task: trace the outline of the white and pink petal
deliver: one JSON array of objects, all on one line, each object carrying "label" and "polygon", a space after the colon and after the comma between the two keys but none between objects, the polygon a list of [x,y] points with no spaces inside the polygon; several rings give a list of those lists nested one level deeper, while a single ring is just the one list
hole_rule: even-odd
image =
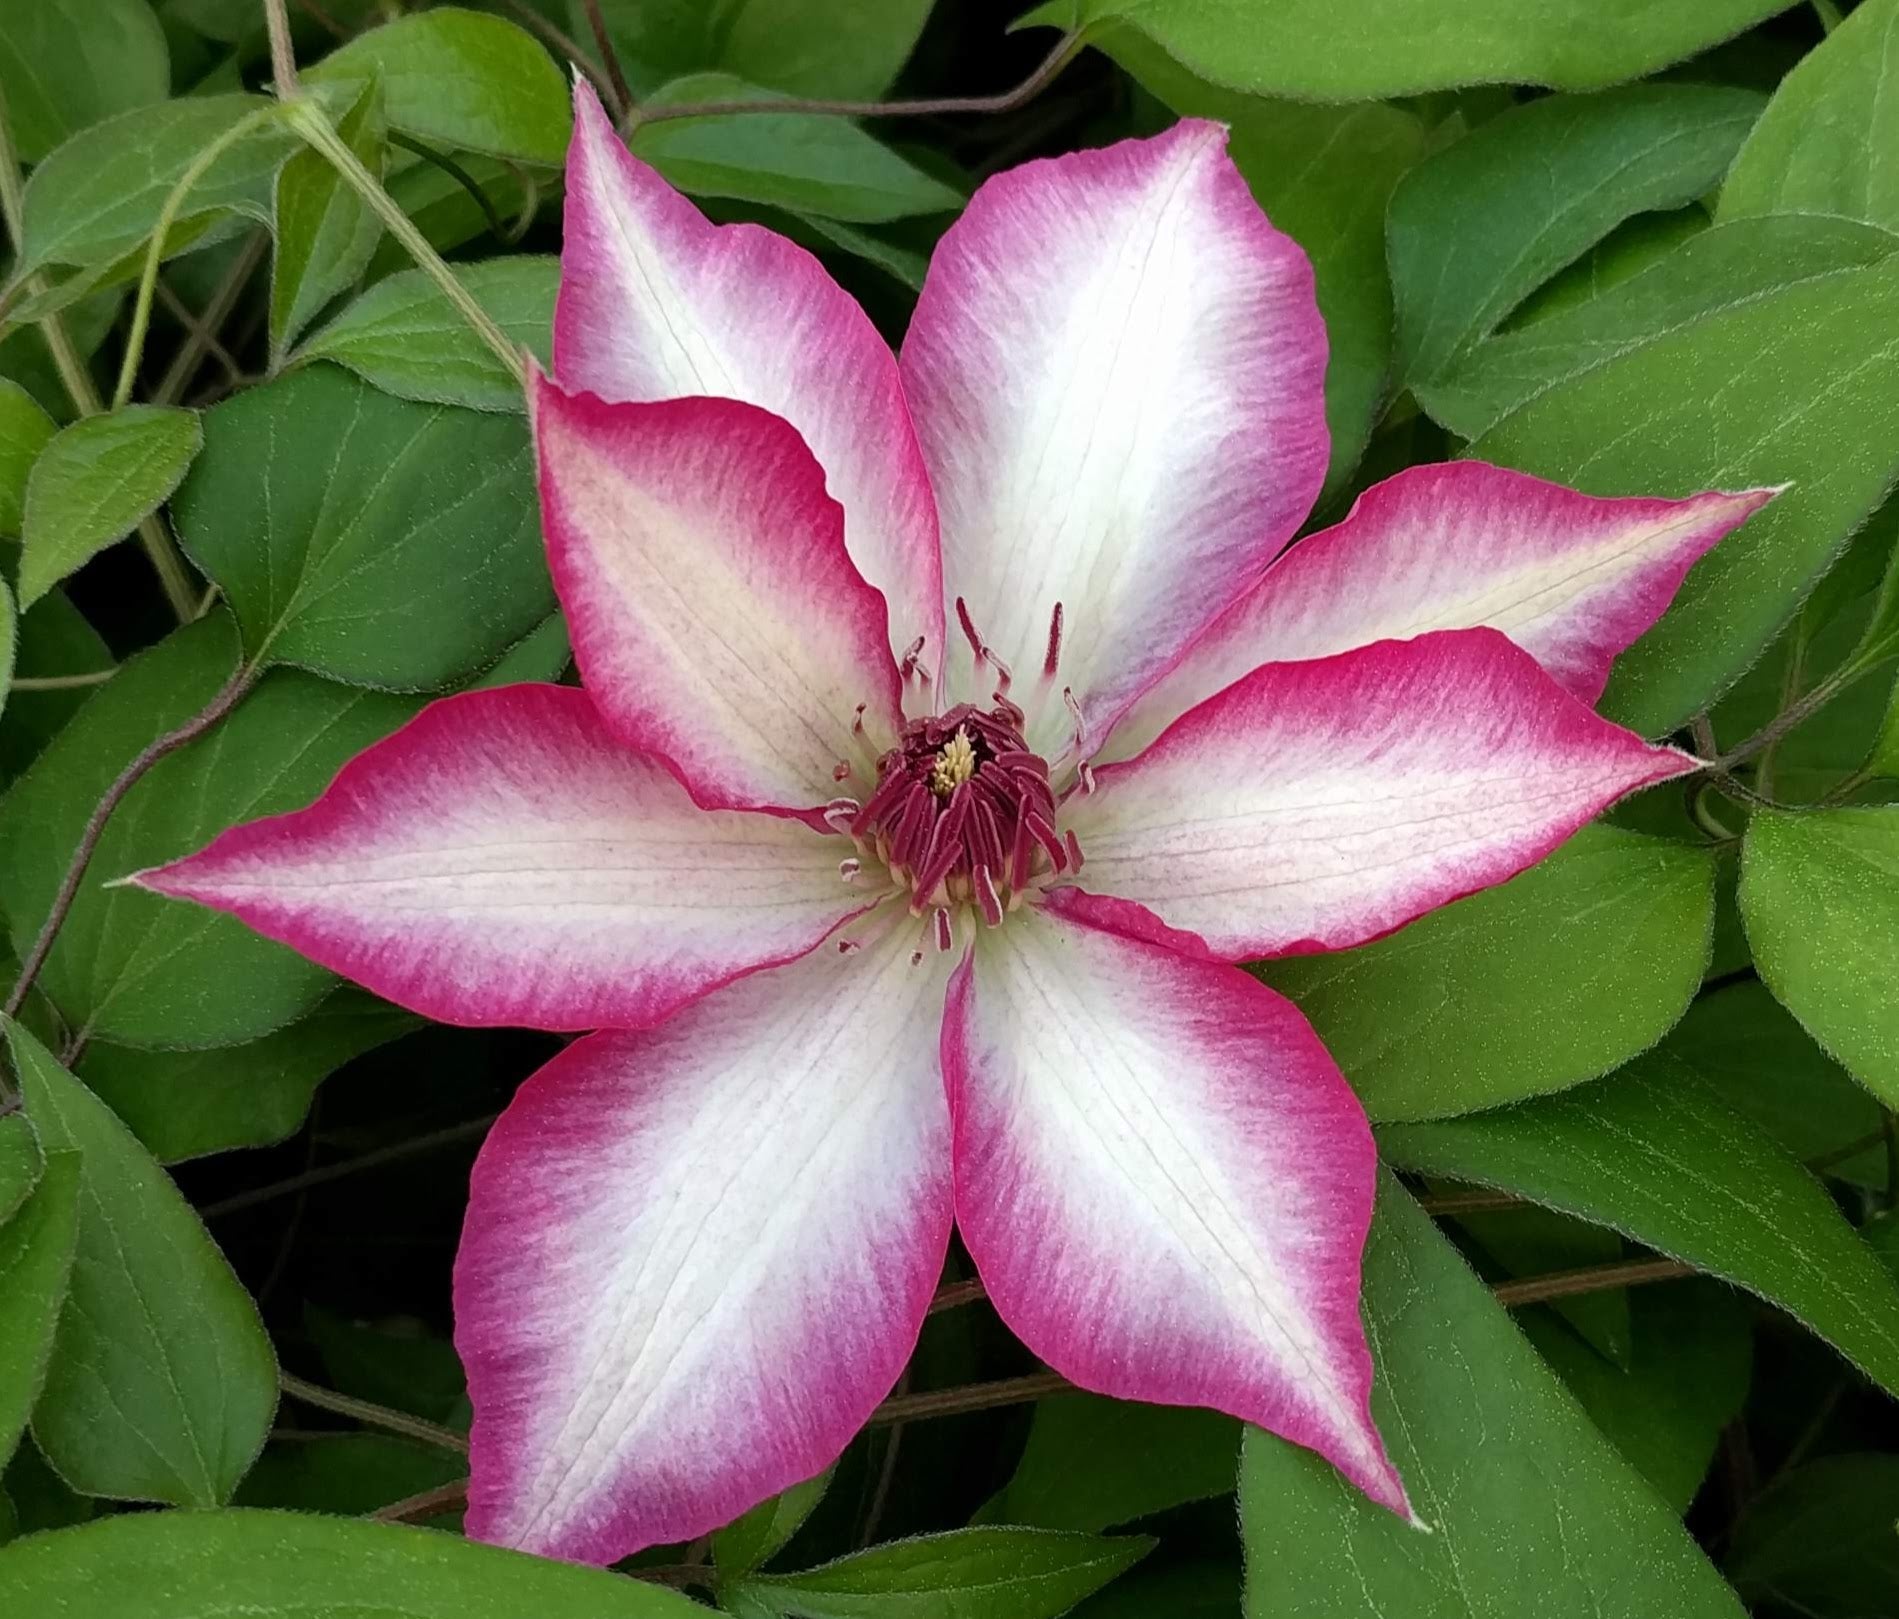
[{"label": "white and pink petal", "polygon": [[1185,715],[1140,756],[1095,772],[1096,791],[1071,797],[1065,818],[1085,853],[1079,885],[1050,896],[1067,913],[1145,932],[1116,913],[1125,902],[1151,910],[1167,927],[1200,938],[1210,956],[1230,960],[1345,948],[1377,937],[1437,906],[1504,880],[1541,858],[1596,814],[1629,792],[1698,768],[1699,762],[1676,749],[1654,746],[1597,716],[1498,631],[1478,628],[1383,642],[1325,659],[1264,665]]},{"label": "white and pink petal", "polygon": [[[947,589],[1022,689],[1044,672],[1056,607],[1064,620],[1055,687],[1073,687],[1093,741],[1257,575],[1303,521],[1324,477],[1329,447],[1322,406],[1326,343],[1306,255],[1267,222],[1226,153],[1220,126],[1188,119],[1160,136],[1028,163],[986,181],[938,245],[901,353],[902,374],[938,503]],[[978,667],[951,623],[951,695],[986,701],[994,672]],[[1059,752],[1070,726],[1057,688],[1029,740],[1042,752]]]},{"label": "white and pink petal", "polygon": [[736,976],[803,955],[867,902],[839,879],[837,842],[781,817],[699,810],[663,766],[622,747],[580,690],[523,684],[443,699],[350,762],[313,806],[231,828],[201,852],[133,879],[148,890],[209,905],[396,1002],[442,1022],[571,1030],[650,1023]]},{"label": "white and pink petal", "polygon": [[575,135],[568,155],[562,269],[554,329],[555,373],[563,387],[622,402],[646,402],[699,395],[746,401],[789,420],[812,449],[845,513],[845,540],[858,569],[890,602],[889,634],[898,657],[918,635],[927,637],[932,658],[942,651],[943,603],[934,506],[892,354],[867,317],[808,251],[752,223],[715,227],[654,171],[627,151],[584,77],[575,77]]},{"label": "white and pink petal", "polygon": [[954,1122],[957,1225],[1002,1319],[1048,1364],[1082,1387],[1123,1399],[1215,1407],[1322,1453],[1374,1500],[1408,1515],[1408,1502],[1369,1414],[1372,1369],[1359,1312],[1360,1258],[1374,1197],[1375,1153],[1367,1121],[1345,1081],[1295,1007],[1243,972],[1030,908],[980,940],[952,984],[942,1046]]},{"label": "white and pink petal", "polygon": [[786,422],[755,406],[714,397],[615,405],[590,394],[570,395],[538,375],[529,381],[548,560],[586,687],[606,720],[627,744],[662,756],[703,806],[794,809],[814,818],[837,795],[868,792],[879,752],[893,742],[902,722],[900,680],[888,648],[884,600],[856,571],[842,544],[842,515],[807,447]]},{"label": "white and pink petal", "polygon": [[1293,546],[1138,702],[1098,757],[1103,761],[1132,757],[1176,717],[1264,663],[1323,657],[1381,640],[1484,625],[1500,630],[1533,655],[1562,686],[1592,704],[1604,689],[1613,659],[1662,615],[1692,564],[1778,493],[1772,489],[1704,493],[1683,499],[1593,497],[1527,474],[1472,460],[1409,468],[1364,492],[1344,521]]},{"label": "white and pink petal", "polygon": [[913,1348],[944,1260],[951,1221],[948,1117],[936,1063],[945,973],[937,956],[914,968],[906,927],[848,956],[828,947],[791,966],[746,978],[647,1032],[599,1034],[578,1042],[528,1081],[488,1138],[473,1171],[469,1214],[455,1271],[456,1344],[468,1371],[473,1413],[468,1531],[475,1537],[554,1557],[605,1564],[653,1543],[693,1539],[829,1465],[896,1381]]}]

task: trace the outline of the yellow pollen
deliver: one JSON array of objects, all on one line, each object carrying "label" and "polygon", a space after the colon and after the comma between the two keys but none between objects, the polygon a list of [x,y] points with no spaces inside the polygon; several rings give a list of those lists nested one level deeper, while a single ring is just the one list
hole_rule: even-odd
[{"label": "yellow pollen", "polygon": [[932,769],[930,783],[932,791],[940,797],[946,797],[975,774],[977,763],[975,751],[965,728],[959,727],[951,739],[938,754]]}]

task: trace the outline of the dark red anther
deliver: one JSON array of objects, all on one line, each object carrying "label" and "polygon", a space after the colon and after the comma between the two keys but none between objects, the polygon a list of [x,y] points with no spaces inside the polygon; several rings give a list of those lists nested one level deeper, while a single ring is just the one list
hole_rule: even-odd
[{"label": "dark red anther", "polygon": [[1058,601],[1054,606],[1051,617],[1044,669],[1044,679],[1052,679],[1058,670],[1063,630],[1063,604]]}]

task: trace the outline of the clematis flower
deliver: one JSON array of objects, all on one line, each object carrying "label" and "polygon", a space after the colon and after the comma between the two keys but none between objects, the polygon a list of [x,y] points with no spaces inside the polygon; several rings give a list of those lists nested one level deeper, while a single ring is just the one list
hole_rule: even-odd
[{"label": "clematis flower", "polygon": [[1001,1317],[1034,1353],[1080,1386],[1125,1399],[1216,1407],[1319,1452],[1376,1502],[1411,1510],[1372,1419],[1358,1286],[1376,1167],[1365,1115],[1298,1010],[1233,962],[1358,945],[1529,866],[1620,795],[1695,767],[1592,713],[1613,657],[1658,617],[1691,564],[1770,492],[1601,500],[1476,462],[1412,469],[1367,492],[1343,522],[1287,550],[1325,475],[1324,335],[1306,257],[1259,212],[1210,123],[1024,166],[986,182],[937,249],[899,360],[805,251],[750,224],[716,228],[628,153],[580,83],[553,370],[529,385],[547,549],[586,689],[524,685],[447,698],[352,762],[311,808],[236,828],[143,884],[222,909],[392,1000],[448,1023],[589,1031],[525,1083],[480,1152],[455,1279],[456,1336],[473,1398],[471,1534],[593,1563],[705,1532],[831,1463],[894,1383],[915,1343],[956,1225]]}]

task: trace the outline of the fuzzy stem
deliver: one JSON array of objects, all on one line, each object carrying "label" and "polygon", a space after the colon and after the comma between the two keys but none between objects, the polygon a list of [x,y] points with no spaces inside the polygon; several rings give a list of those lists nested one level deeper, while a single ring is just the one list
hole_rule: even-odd
[{"label": "fuzzy stem", "polygon": [[335,167],[344,180],[360,195],[426,273],[434,280],[474,331],[481,337],[518,384],[525,385],[525,372],[519,350],[460,281],[411,220],[331,126],[320,108],[306,98],[286,103],[286,115],[293,130]]},{"label": "fuzzy stem", "polygon": [[279,98],[288,99],[299,91],[299,83],[288,16],[283,0],[264,0],[274,87]]},{"label": "fuzzy stem", "polygon": [[132,321],[111,405],[115,412],[129,403],[142,359],[165,244],[188,196],[226,151],[277,113],[267,106],[238,121],[205,147],[187,167],[166,198],[153,229],[134,303]]},{"label": "fuzzy stem", "polygon": [[615,103],[615,118],[623,118],[634,109],[634,99],[601,11],[599,0],[582,0],[582,6],[609,79]]}]

